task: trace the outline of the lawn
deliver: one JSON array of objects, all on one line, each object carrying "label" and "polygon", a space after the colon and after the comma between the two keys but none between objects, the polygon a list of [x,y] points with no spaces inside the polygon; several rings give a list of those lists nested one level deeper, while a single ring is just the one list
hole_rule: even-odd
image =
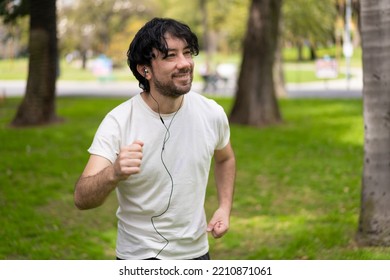
[{"label": "lawn", "polygon": [[[363,147],[362,100],[311,100],[296,99],[279,101],[285,122],[278,126],[261,129],[235,125],[231,125],[231,138],[238,164],[235,198],[230,231],[224,238],[216,240],[210,238],[211,254],[214,259],[389,259],[390,248],[360,248],[355,245],[354,238],[358,223]],[[124,99],[64,98],[57,101],[58,114],[64,118],[64,122],[49,126],[21,129],[9,128],[8,124],[13,116],[20,99],[8,99],[0,103],[0,241],[0,259],[115,259],[116,222],[115,213],[117,205],[114,193],[101,208],[84,211],[76,210],[73,204],[73,187],[87,160],[87,150],[98,125],[106,113]],[[217,204],[213,174],[211,174],[206,201],[206,211],[209,216]],[[228,111],[231,105],[231,99],[216,99]]]}]

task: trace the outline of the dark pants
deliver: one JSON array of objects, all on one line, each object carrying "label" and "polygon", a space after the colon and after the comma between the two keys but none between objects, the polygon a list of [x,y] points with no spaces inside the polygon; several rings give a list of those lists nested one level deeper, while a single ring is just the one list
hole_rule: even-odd
[{"label": "dark pants", "polygon": [[[192,259],[193,260],[210,260],[210,256],[209,253],[206,253],[205,255]],[[147,260],[160,260],[157,258],[147,258],[149,259],[144,259]],[[119,260],[124,260],[117,257],[116,259]]]}]

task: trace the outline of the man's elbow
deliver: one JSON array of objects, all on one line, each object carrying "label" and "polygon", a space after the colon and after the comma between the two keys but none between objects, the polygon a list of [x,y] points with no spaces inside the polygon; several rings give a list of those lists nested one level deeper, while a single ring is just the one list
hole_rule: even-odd
[{"label": "man's elbow", "polygon": [[80,200],[80,195],[76,194],[78,193],[76,191],[74,194],[74,204],[77,209],[82,210],[86,210],[88,209],[85,204],[81,198]]},{"label": "man's elbow", "polygon": [[77,209],[82,210],[86,210],[98,207],[100,205],[93,205],[85,199],[85,198],[78,190],[77,192],[77,187],[74,193],[74,204]]}]

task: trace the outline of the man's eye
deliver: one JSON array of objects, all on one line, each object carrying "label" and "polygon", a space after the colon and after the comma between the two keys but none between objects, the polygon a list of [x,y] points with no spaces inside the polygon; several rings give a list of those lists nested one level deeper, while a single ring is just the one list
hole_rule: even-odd
[{"label": "man's eye", "polygon": [[174,57],[175,55],[175,53],[168,53],[167,57]]}]

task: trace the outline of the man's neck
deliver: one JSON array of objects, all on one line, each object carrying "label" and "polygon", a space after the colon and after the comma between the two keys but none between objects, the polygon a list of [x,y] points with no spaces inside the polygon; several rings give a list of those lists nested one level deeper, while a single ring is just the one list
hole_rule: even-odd
[{"label": "man's neck", "polygon": [[184,98],[184,95],[183,95],[176,97],[165,96],[158,93],[146,92],[144,92],[140,95],[143,99],[152,110],[160,114],[170,114],[175,112],[181,108],[182,102]]}]

